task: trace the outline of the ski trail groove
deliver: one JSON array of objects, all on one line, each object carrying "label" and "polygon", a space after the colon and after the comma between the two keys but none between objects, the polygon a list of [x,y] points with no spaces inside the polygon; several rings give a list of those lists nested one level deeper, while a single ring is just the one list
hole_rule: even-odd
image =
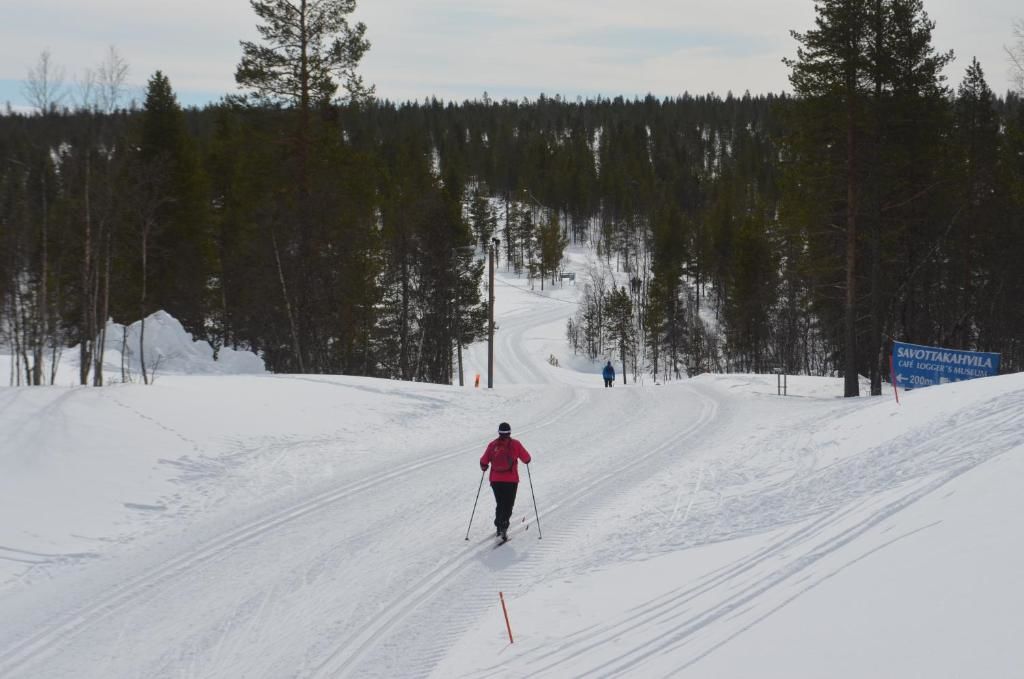
[{"label": "ski trail groove", "polygon": [[[388,633],[416,612],[417,608],[437,595],[437,588],[465,569],[475,564],[479,553],[477,548],[465,549],[424,575],[398,598],[391,601],[370,620],[366,621],[360,634],[339,646],[312,671],[312,677],[353,676],[361,660],[379,644]],[[710,398],[691,389],[701,400],[701,413],[693,424],[652,448],[629,458],[628,462],[595,477],[584,485],[580,485],[559,500],[549,503],[541,513],[542,517],[556,514],[560,509],[593,497],[595,490],[622,478],[624,472],[639,468],[651,458],[673,449],[714,420],[717,414],[717,403]],[[527,565],[532,567],[556,552],[559,541],[557,534],[538,541],[527,557]],[[475,605],[472,611],[464,609],[459,611],[463,618],[487,605],[488,599],[481,596],[479,609]],[[517,539],[526,532],[516,532]],[[435,650],[443,656],[435,644]]]},{"label": "ski trail groove", "polygon": [[[889,450],[906,450],[889,463],[895,466],[921,456],[919,475],[881,491],[894,493],[894,497],[882,498],[875,493],[849,498],[847,503],[824,508],[815,519],[722,568],[707,574],[694,584],[636,607],[624,618],[590,629],[554,650],[544,649],[535,655],[522,657],[532,676],[566,676],[565,667],[574,667],[573,677],[643,675],[642,662],[693,643],[693,636],[717,621],[732,616],[752,615],[752,619],[725,638],[702,648],[698,645],[689,659],[675,670],[679,674],[842,570],[903,539],[937,524],[918,527],[850,558],[820,576],[810,569],[836,552],[965,473],[1019,443],[1017,400],[987,403],[966,416],[997,445],[991,454],[961,459],[956,454],[956,437],[935,437],[926,454],[899,440],[871,448],[854,461],[861,467],[875,467],[877,458],[891,457]],[[669,634],[653,638],[625,649],[617,656],[582,671],[572,663],[585,661],[593,652],[646,627],[674,630]],[[795,584],[794,592],[785,594],[779,603],[770,602],[764,611],[756,607],[765,595],[786,584]],[[729,586],[730,595],[709,605],[701,605],[700,597]],[[836,472],[839,482],[855,481],[858,477]],[[912,432],[900,438],[913,443],[918,432]],[[795,556],[774,566],[772,562],[791,553]],[[759,567],[768,567],[765,576],[756,576]],[[948,444],[935,446],[934,440],[950,440]],[[501,669],[494,665],[479,676]]]},{"label": "ski trail groove", "polygon": [[[479,444],[471,444],[450,452],[439,454],[397,469],[392,469],[327,490],[287,507],[275,511],[211,538],[194,550],[174,557],[149,571],[109,590],[101,599],[62,614],[53,624],[30,633],[0,651],[0,676],[5,677],[44,658],[72,639],[99,623],[108,619],[140,597],[176,578],[188,578],[195,567],[229,553],[235,549],[307,515],[328,509],[334,504],[398,479],[415,470],[435,464],[439,461],[462,457],[479,451]],[[564,409],[522,428],[525,433],[547,426],[583,407],[588,397],[586,391],[574,390],[572,400]]]}]

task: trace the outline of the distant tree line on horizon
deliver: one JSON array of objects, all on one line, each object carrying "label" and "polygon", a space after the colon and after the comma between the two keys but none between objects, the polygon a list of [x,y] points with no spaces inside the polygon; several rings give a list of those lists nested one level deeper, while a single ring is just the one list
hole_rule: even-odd
[{"label": "distant tree line on horizon", "polygon": [[[103,321],[132,322],[162,308],[181,320],[187,330],[215,345],[259,351],[275,372],[338,373],[451,383],[460,347],[485,335],[487,310],[481,287],[486,246],[498,236],[500,264],[545,282],[555,281],[567,243],[592,245],[603,264],[579,279],[581,308],[565,329],[572,348],[593,358],[617,357],[633,373],[674,380],[695,369],[845,375],[850,396],[861,373],[879,394],[890,340],[1001,352],[1004,372],[1020,370],[1024,360],[1024,109],[1017,94],[995,97],[974,60],[954,92],[939,76],[952,55],[936,52],[919,0],[825,1],[814,30],[794,34],[799,50],[789,63],[794,95],[682,96],[672,98],[494,101],[394,103],[377,99],[353,71],[367,45],[360,25],[322,24],[324,35],[341,35],[326,77],[289,70],[294,56],[246,43],[236,78],[250,93],[199,109],[182,109],[165,74],[152,75],[141,108],[45,107],[41,115],[0,115],[0,341],[20,356],[18,382],[43,384],[55,350],[80,345],[83,383],[100,384]],[[252,2],[265,26],[274,27],[273,2]],[[264,40],[301,44],[285,33],[264,31]]]}]

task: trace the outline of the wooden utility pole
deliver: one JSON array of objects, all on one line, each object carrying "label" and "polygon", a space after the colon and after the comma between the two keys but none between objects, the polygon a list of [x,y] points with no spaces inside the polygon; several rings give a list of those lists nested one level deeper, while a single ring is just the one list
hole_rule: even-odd
[{"label": "wooden utility pole", "polygon": [[501,240],[496,238],[492,238],[489,250],[489,300],[488,304],[489,318],[488,345],[487,388],[493,388],[493,370],[494,358],[493,354],[494,336],[494,310],[495,296],[494,289],[495,255]]}]

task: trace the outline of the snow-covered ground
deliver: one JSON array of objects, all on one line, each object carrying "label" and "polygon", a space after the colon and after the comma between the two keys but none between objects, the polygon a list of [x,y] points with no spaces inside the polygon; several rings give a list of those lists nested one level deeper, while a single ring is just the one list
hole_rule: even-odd
[{"label": "snow-covered ground", "polygon": [[[1000,677],[1023,676],[1020,615],[1024,607],[1024,494],[1024,376],[1014,375],[940,386],[882,398],[841,399],[841,380],[790,376],[788,397],[776,396],[776,376],[707,375],[677,383],[602,387],[600,369],[565,349],[565,325],[584,282],[585,253],[573,252],[577,283],[542,290],[511,274],[498,274],[495,389],[486,390],[486,345],[468,348],[465,388],[332,376],[162,374],[152,386],[0,388],[0,677]],[[493,549],[493,501],[485,484],[466,540],[480,475],[477,458],[503,419],[536,458],[529,468],[540,524],[524,469],[509,543]],[[510,645],[498,593],[503,592],[515,641]]]}]

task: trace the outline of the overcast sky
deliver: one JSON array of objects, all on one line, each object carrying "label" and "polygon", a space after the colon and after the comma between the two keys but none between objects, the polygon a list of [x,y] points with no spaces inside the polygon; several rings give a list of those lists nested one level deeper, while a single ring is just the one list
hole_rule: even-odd
[{"label": "overcast sky", "polygon": [[[480,97],[485,90],[493,99],[562,95],[573,100],[579,96],[672,96],[682,93],[762,93],[788,90],[787,71],[780,59],[796,54],[790,29],[805,31],[813,26],[814,0],[515,0],[361,0],[353,18],[366,22],[372,47],[359,68],[366,82],[375,84],[378,96],[399,101],[429,97],[460,101]],[[246,0],[0,0],[0,101],[24,106],[20,83],[43,49],[49,49],[54,63],[64,66],[69,83],[103,58],[108,46],[113,44],[130,65],[130,81],[139,88],[156,69],[165,71],[183,104],[203,104],[235,90],[233,74],[240,56],[239,40],[255,38],[255,16]],[[952,86],[958,84],[971,57],[978,56],[991,89],[1002,95],[1010,85],[1005,45],[1012,43],[1012,21],[1024,17],[1024,5],[1006,0],[925,0],[926,9],[936,25],[932,40],[939,50],[955,49],[957,59],[946,73]]]}]

